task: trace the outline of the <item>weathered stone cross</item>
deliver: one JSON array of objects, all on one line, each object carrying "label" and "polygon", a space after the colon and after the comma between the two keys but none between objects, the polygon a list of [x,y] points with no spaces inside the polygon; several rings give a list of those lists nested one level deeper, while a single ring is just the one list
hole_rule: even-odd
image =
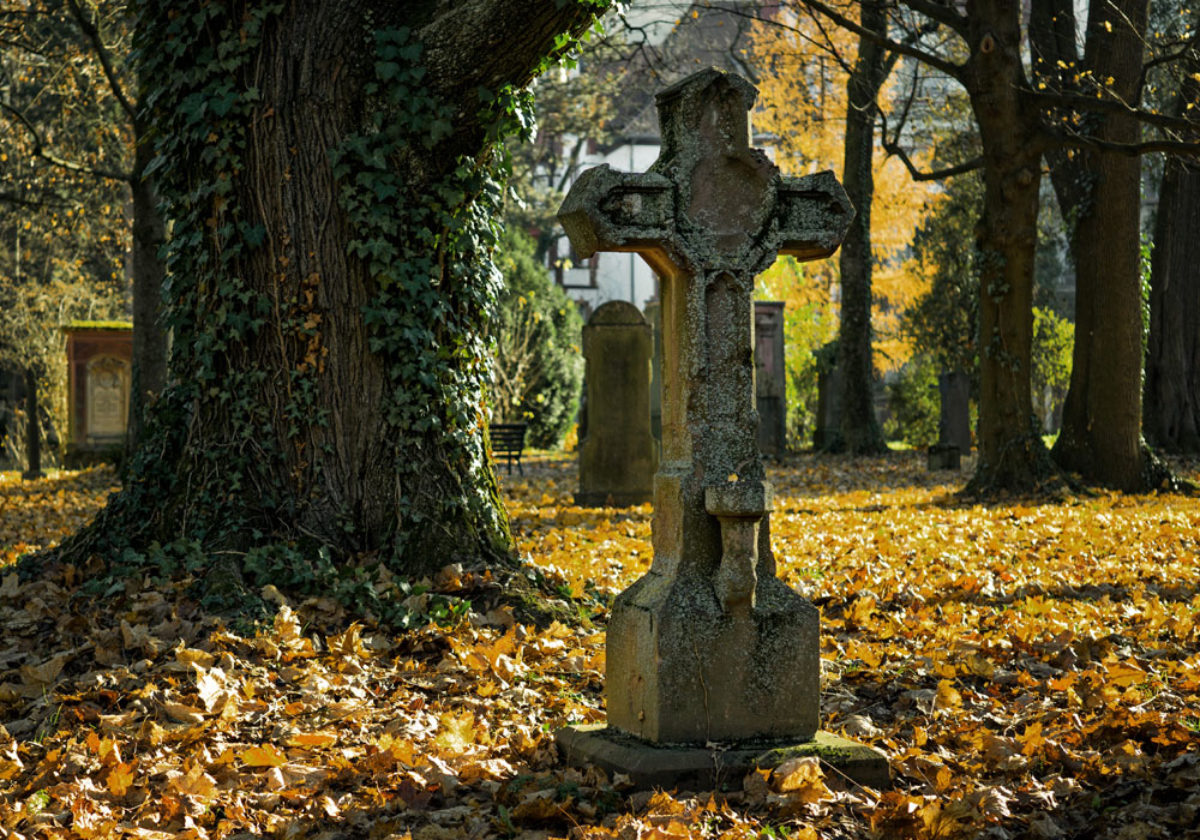
[{"label": "weathered stone cross", "polygon": [[662,454],[655,483],[652,569],[616,599],[608,629],[606,691],[609,730],[656,744],[700,744],[761,739],[807,741],[818,727],[819,655],[817,610],[777,578],[768,534],[772,495],[758,451],[754,385],[752,297],[755,277],[782,252],[806,261],[827,256],[837,249],[854,213],[844,191],[829,171],[798,179],[784,178],[762,152],[750,147],[749,115],[757,90],[743,78],[711,69],[696,74],[657,95],[663,146],[658,160],[644,174],[622,174],[603,166],[585,172],[573,186],[558,215],[577,252],[586,257],[598,251],[635,251],[661,276],[663,349]]}]

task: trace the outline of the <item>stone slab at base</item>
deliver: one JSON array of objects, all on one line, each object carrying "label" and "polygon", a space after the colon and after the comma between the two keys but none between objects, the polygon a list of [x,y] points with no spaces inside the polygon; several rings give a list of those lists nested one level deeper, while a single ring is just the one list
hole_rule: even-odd
[{"label": "stone slab at base", "polygon": [[859,784],[879,789],[888,787],[890,780],[888,762],[882,751],[828,732],[818,731],[813,740],[795,744],[764,743],[732,746],[726,749],[680,746],[658,746],[636,739],[602,724],[562,728],[554,736],[566,763],[573,765],[593,764],[612,772],[628,775],[636,787],[690,790],[719,790],[740,789],[744,776],[753,769],[774,767],[792,758],[814,756],[833,768],[832,776],[842,774]]}]

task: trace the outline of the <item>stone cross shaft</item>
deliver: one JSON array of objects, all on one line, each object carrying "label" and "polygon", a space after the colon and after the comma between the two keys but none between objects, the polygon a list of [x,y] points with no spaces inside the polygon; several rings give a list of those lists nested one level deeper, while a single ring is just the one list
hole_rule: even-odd
[{"label": "stone cross shaft", "polygon": [[601,165],[584,173],[572,188],[558,215],[577,252],[585,258],[599,251],[637,251],[661,277],[662,357],[662,453],[655,481],[652,570],[618,597],[609,625],[607,691],[609,726],[653,742],[688,743],[751,738],[810,738],[817,728],[819,666],[816,610],[776,577],[767,521],[773,498],[758,451],[753,358],[753,293],[755,277],[783,253],[805,261],[829,256],[837,249],[855,211],[831,172],[786,179],[761,151],[750,147],[749,115],[757,90],[743,78],[712,69],[699,72],[657,95],[663,150],[647,173],[623,174]]}]

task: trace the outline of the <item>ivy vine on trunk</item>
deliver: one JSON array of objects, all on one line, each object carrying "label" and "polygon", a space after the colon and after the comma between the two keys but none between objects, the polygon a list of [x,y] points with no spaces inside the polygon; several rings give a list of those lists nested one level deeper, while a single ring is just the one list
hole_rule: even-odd
[{"label": "ivy vine on trunk", "polygon": [[166,323],[173,332],[172,383],[154,408],[147,440],[133,458],[125,488],[65,552],[131,560],[172,545],[194,565],[206,558],[210,590],[226,581],[324,586],[351,566],[363,575],[418,577],[454,561],[495,566],[512,561],[512,543],[487,451],[484,402],[490,373],[483,329],[493,316],[500,281],[491,257],[506,165],[499,139],[532,128],[526,82],[566,50],[599,9],[587,0],[554,4],[479,2],[452,11],[443,3],[257,3],[216,0],[182,14],[170,0],[139,0],[140,61],[159,154],[152,168],[174,226],[169,244]]}]

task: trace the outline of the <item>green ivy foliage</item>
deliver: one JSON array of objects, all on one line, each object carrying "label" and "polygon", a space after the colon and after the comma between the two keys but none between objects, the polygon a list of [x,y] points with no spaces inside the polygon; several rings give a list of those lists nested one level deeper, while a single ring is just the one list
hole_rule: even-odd
[{"label": "green ivy foliage", "polygon": [[[166,251],[165,320],[173,335],[171,385],[154,406],[145,444],[128,465],[124,490],[66,552],[107,558],[110,578],[145,573],[196,575],[209,607],[237,606],[265,580],[301,594],[333,595],[357,611],[388,619],[412,570],[435,568],[452,559],[434,551],[438,534],[473,532],[485,561],[511,558],[511,537],[488,473],[484,431],[491,374],[486,328],[495,321],[503,279],[491,256],[498,242],[503,183],[509,172],[502,139],[529,136],[534,122],[528,92],[478,90],[479,112],[464,117],[429,93],[421,45],[410,28],[374,28],[364,19],[363,48],[373,59],[353,131],[329,152],[338,201],[353,237],[346,245],[351,270],[364,270],[372,296],[360,312],[370,352],[387,374],[382,410],[394,473],[393,531],[382,536],[357,534],[354,511],[338,508],[341,534],[313,533],[298,525],[308,505],[337,503],[305,493],[321,483],[321,453],[297,460],[307,430],[332,421],[321,412],[319,364],[286,364],[263,356],[263,347],[278,347],[283,362],[322,342],[320,322],[306,305],[306,281],[279,275],[288,298],[260,279],[269,230],[248,185],[253,126],[269,108],[252,82],[263,43],[294,9],[286,4],[217,0],[184,8],[168,0],[136,0],[140,23],[137,59],[158,158],[152,165],[173,229]],[[479,155],[440,162],[437,150],[465,121],[479,130]],[[571,46],[569,36],[554,45],[544,65]]]},{"label": "green ivy foliage", "polygon": [[937,442],[940,413],[940,398],[938,388],[938,369],[936,363],[927,355],[921,354],[913,357],[899,372],[895,379],[888,387],[888,397],[891,416],[885,424],[885,433],[889,439],[902,441],[915,448],[927,447]]},{"label": "green ivy foliage", "polygon": [[505,285],[500,301],[500,314],[494,332],[496,347],[496,379],[493,391],[493,420],[528,423],[527,442],[534,447],[553,448],[558,446],[576,418],[583,375],[583,362],[580,345],[583,322],[576,306],[535,257],[535,244],[531,237],[511,227],[506,232],[497,254]]}]

